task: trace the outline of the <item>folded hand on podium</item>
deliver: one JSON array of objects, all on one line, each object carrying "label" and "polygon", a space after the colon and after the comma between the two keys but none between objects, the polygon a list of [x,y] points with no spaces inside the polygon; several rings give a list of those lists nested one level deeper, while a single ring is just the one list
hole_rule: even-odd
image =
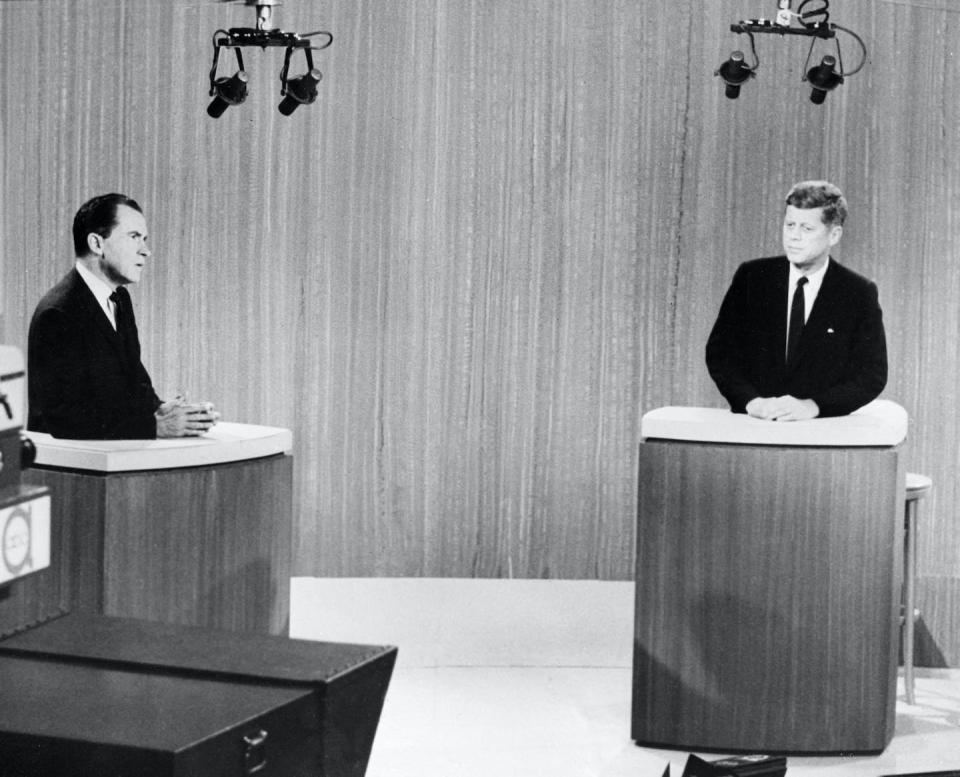
[{"label": "folded hand on podium", "polygon": [[799,399],[789,395],[776,397],[757,397],[747,403],[745,408],[748,415],[757,418],[776,421],[792,421],[813,419],[819,415],[819,407],[812,399]]},{"label": "folded hand on podium", "polygon": [[155,413],[158,438],[169,438],[201,436],[214,426],[220,416],[211,402],[187,403],[185,396],[178,394],[175,399],[163,403]]}]

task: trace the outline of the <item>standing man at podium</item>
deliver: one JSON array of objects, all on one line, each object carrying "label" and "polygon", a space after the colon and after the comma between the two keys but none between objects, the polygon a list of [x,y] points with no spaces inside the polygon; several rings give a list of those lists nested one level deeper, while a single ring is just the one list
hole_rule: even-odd
[{"label": "standing man at podium", "polygon": [[189,405],[181,399],[163,402],[156,396],[150,377],[140,360],[140,346],[134,314],[126,285],[138,282],[151,252],[147,245],[148,231],[141,207],[133,200],[121,194],[107,194],[91,199],[77,211],[72,229],[76,261],[74,268],[40,300],[31,321],[28,339],[28,429],[70,439],[146,439],[203,435],[216,421],[217,414],[209,403]]},{"label": "standing man at podium", "polygon": [[833,260],[829,251],[841,240],[848,204],[839,188],[825,181],[804,181],[793,186],[787,195],[782,230],[784,255],[741,263],[725,296],[705,350],[709,373],[733,411],[768,420],[787,421],[848,414],[879,396],[887,381],[887,362],[885,335],[876,284]]}]

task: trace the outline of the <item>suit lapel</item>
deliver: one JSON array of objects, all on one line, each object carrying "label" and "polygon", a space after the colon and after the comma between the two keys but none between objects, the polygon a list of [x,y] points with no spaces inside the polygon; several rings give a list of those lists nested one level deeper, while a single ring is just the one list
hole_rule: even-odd
[{"label": "suit lapel", "polygon": [[779,363],[783,365],[786,351],[787,333],[787,322],[789,271],[789,263],[784,256],[783,261],[777,263],[775,271],[772,275],[770,293],[768,298],[771,309],[769,315],[773,323],[772,329],[776,341],[782,345],[779,354]]},{"label": "suit lapel", "polygon": [[94,324],[103,337],[114,347],[125,364],[129,361],[122,339],[114,329],[93,293],[76,270],[73,270],[74,280],[73,278],[74,293],[86,315]]},{"label": "suit lapel", "polygon": [[803,332],[805,334],[809,331],[816,331],[825,327],[829,322],[830,312],[836,309],[839,299],[838,275],[835,269],[833,260],[831,260],[824,275],[823,281]]}]

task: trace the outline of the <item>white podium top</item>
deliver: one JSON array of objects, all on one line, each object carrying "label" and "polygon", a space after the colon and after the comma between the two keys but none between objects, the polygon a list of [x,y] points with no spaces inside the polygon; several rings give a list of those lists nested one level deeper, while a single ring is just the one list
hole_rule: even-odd
[{"label": "white podium top", "polygon": [[100,472],[118,472],[196,467],[251,459],[289,452],[292,448],[292,434],[288,429],[226,422],[219,422],[204,437],[148,440],[71,440],[54,438],[47,434],[28,431],[24,433],[36,444],[36,465]]},{"label": "white podium top", "polygon": [[785,446],[886,447],[898,445],[906,438],[908,422],[906,410],[896,403],[888,400],[875,400],[849,415],[792,422],[780,422],[761,420],[724,409],[692,407],[664,407],[646,413],[641,420],[641,434],[643,438],[652,438],[707,442]]}]

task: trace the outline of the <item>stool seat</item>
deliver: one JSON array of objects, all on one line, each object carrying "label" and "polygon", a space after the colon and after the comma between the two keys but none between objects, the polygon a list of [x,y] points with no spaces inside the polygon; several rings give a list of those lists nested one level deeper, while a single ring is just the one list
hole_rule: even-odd
[{"label": "stool seat", "polygon": [[922,474],[907,472],[905,478],[905,522],[904,545],[904,566],[902,652],[903,656],[905,692],[907,704],[915,704],[914,688],[915,684],[913,666],[915,620],[918,614],[915,609],[915,591],[917,572],[916,548],[917,544],[917,503],[932,490],[932,479]]},{"label": "stool seat", "polygon": [[932,479],[922,474],[912,473],[907,472],[906,475],[906,500],[911,501],[920,499],[927,495],[932,488]]}]

